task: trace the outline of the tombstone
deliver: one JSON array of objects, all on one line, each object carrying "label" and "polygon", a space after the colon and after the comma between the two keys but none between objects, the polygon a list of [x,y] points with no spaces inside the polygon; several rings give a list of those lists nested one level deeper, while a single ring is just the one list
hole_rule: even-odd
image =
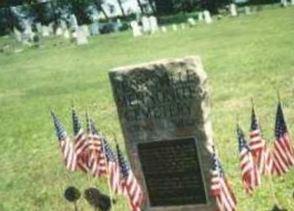
[{"label": "tombstone", "polygon": [[178,29],[176,24],[172,24],[172,27],[173,31],[177,31]]},{"label": "tombstone", "polygon": [[291,0],[291,5],[294,5],[294,0]]},{"label": "tombstone", "polygon": [[95,36],[100,34],[99,27],[99,23],[100,22],[97,21],[93,22],[90,26],[90,32],[92,36]]},{"label": "tombstone", "polygon": [[60,20],[60,26],[63,30],[67,30],[67,24],[64,20]]},{"label": "tombstone", "polygon": [[135,37],[141,36],[142,34],[141,30],[137,22],[135,21],[131,21],[131,23],[130,23],[132,30],[134,38]]},{"label": "tombstone", "polygon": [[76,16],[73,14],[71,15],[70,16],[70,25],[71,29],[76,30],[78,28],[78,24]]},{"label": "tombstone", "polygon": [[244,10],[245,8],[245,13],[246,15],[250,15],[251,14],[251,10],[249,6],[245,6]]},{"label": "tombstone", "polygon": [[212,19],[209,11],[207,10],[206,10],[203,12],[204,16],[205,22],[208,24],[212,23]]},{"label": "tombstone", "polygon": [[36,29],[39,34],[42,34],[42,24],[39,22],[37,22],[36,25]]},{"label": "tombstone", "polygon": [[187,21],[189,25],[190,27],[191,25],[191,27],[196,25],[196,21],[192,18],[188,18]]},{"label": "tombstone", "polygon": [[54,33],[54,24],[52,21],[51,24],[50,22],[48,26],[49,32],[52,36]]},{"label": "tombstone", "polygon": [[154,32],[158,31],[158,24],[157,20],[155,16],[150,16],[149,18],[149,22],[151,30],[151,33],[156,33]]},{"label": "tombstone", "polygon": [[162,32],[165,33],[167,32],[167,28],[164,26],[162,26],[161,29]]},{"label": "tombstone", "polygon": [[287,0],[281,0],[281,6],[286,7],[288,6],[288,4]]},{"label": "tombstone", "polygon": [[58,36],[61,36],[63,33],[63,29],[61,27],[57,27],[55,34]]},{"label": "tombstone", "polygon": [[47,37],[50,36],[50,31],[48,27],[49,26],[42,26],[42,35],[43,37]]},{"label": "tombstone", "polygon": [[88,41],[87,36],[83,29],[80,27],[79,27],[76,32],[76,41],[77,45],[83,45],[88,44]]},{"label": "tombstone", "polygon": [[70,39],[70,32],[67,28],[65,31],[64,29],[63,36],[65,39]]},{"label": "tombstone", "polygon": [[150,19],[145,16],[143,16],[141,21],[142,21],[143,32],[145,33],[149,33],[151,30],[151,29],[149,20]]},{"label": "tombstone", "polygon": [[189,57],[181,59],[165,60],[139,65],[117,68],[111,71],[109,75],[120,122],[124,137],[128,156],[134,173],[142,187],[146,200],[143,210],[154,211],[174,211],[178,210],[193,211],[215,211],[217,207],[213,197],[209,194],[212,166],[211,160],[213,143],[212,128],[209,116],[210,106],[206,72],[205,74],[199,57]]},{"label": "tombstone", "polygon": [[18,42],[21,42],[22,40],[22,35],[20,31],[15,27],[14,26],[13,30],[15,38]]},{"label": "tombstone", "polygon": [[237,15],[237,9],[236,5],[232,3],[233,4],[230,4],[229,8],[231,16],[234,17],[238,16]]},{"label": "tombstone", "polygon": [[203,12],[199,12],[198,15],[198,21],[203,21]]},{"label": "tombstone", "polygon": [[29,21],[25,20],[24,20],[23,24],[24,28],[24,30],[22,34],[22,40],[27,42],[28,40],[28,42],[32,40],[34,35],[33,30],[32,32],[32,27]]},{"label": "tombstone", "polygon": [[185,29],[186,25],[185,27],[185,23],[181,23],[181,29]]},{"label": "tombstone", "polygon": [[87,25],[83,25],[80,27],[84,32],[84,33],[88,38],[90,36],[90,32],[88,26]]}]

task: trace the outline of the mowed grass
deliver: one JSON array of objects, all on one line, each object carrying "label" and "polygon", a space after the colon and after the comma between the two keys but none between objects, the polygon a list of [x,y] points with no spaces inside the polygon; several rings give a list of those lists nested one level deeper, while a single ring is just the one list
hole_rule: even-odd
[{"label": "mowed grass", "polygon": [[[91,38],[90,45],[78,47],[70,43],[60,44],[60,40],[48,40],[44,42],[45,48],[25,50],[21,53],[8,55],[0,54],[0,160],[0,210],[71,210],[72,206],[63,199],[63,192],[66,186],[73,185],[82,190],[90,186],[96,185],[107,193],[105,180],[92,179],[80,173],[70,174],[64,169],[49,112],[52,108],[62,120],[70,134],[72,133],[70,110],[73,101],[80,115],[84,118],[84,112],[88,110],[99,128],[110,137],[114,131],[120,140],[121,147],[124,147],[119,123],[108,77],[108,71],[115,67],[167,58],[175,58],[191,55],[200,55],[209,77],[212,106],[211,115],[215,140],[224,168],[238,199],[238,210],[246,211],[255,210],[270,210],[274,202],[269,179],[263,179],[262,186],[250,197],[245,194],[241,184],[238,153],[235,129],[237,114],[244,129],[248,132],[250,121],[250,98],[254,97],[257,110],[265,137],[270,144],[274,139],[273,127],[277,101],[276,93],[279,88],[284,105],[284,110],[290,131],[294,132],[294,7],[285,9],[277,8],[268,9],[252,15],[235,18],[225,18],[210,25],[199,24],[193,29],[189,28],[175,32],[170,30],[165,34],[160,33],[134,39],[129,32]],[[294,200],[292,196],[294,189],[294,169],[283,177],[273,179],[273,188],[281,205],[289,210],[294,210]],[[117,211],[128,210],[126,201],[120,197],[115,207]],[[91,209],[84,200],[80,200],[79,205],[84,210]]]}]

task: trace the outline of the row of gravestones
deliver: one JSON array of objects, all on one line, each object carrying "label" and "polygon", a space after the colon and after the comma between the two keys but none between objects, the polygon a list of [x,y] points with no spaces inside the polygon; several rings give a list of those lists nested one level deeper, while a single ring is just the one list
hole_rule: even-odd
[{"label": "row of gravestones", "polygon": [[294,5],[294,0],[290,0],[290,2],[287,0],[281,0],[281,4],[283,7],[287,7],[289,4]]}]

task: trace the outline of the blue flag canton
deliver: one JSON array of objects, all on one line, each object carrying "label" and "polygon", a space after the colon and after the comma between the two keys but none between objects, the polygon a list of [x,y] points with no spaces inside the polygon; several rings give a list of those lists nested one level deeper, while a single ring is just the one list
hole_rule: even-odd
[{"label": "blue flag canton", "polygon": [[103,142],[105,153],[106,158],[108,162],[117,162],[117,158],[115,154],[111,148],[111,146],[110,146],[105,138],[103,138]]},{"label": "blue flag canton", "polygon": [[246,141],[244,133],[240,127],[239,126],[238,124],[237,128],[237,132],[239,147],[239,152],[241,152],[244,148],[248,150],[249,152],[250,150],[248,144],[247,146],[247,141]]},{"label": "blue flag canton", "polygon": [[251,123],[251,130],[253,131],[259,129],[259,126],[257,118],[255,112],[254,108],[252,108]]},{"label": "blue flag canton", "polygon": [[78,116],[75,110],[73,109],[72,108],[72,113],[73,129],[74,135],[77,135],[81,129],[82,125],[81,126],[81,121],[80,121]]},{"label": "blue flag canton", "polygon": [[216,154],[217,153],[213,153],[212,157],[213,163],[213,169],[215,172],[216,170],[220,177],[221,175],[221,178],[224,174],[224,172],[221,164],[219,159]]},{"label": "blue flag canton", "polygon": [[122,152],[121,151],[118,146],[117,144],[117,152],[118,160],[120,168],[120,172],[123,178],[127,178],[129,175],[130,168],[127,162],[123,156]]},{"label": "blue flag canton", "polygon": [[51,111],[51,115],[53,119],[53,122],[55,127],[56,135],[59,141],[60,140],[64,140],[67,136],[67,134],[65,130],[63,125],[62,125],[60,121],[57,117],[53,111]]},{"label": "blue flag canton", "polygon": [[276,118],[275,131],[275,135],[277,139],[278,139],[284,135],[286,132],[287,134],[287,127],[285,121],[283,112],[282,107],[280,102],[279,102],[277,110]]}]

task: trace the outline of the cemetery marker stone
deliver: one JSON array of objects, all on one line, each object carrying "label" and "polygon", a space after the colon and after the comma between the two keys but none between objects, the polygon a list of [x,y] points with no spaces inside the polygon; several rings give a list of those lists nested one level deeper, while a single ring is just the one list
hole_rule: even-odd
[{"label": "cemetery marker stone", "polygon": [[215,201],[209,196],[210,186],[210,179],[212,148],[213,144],[211,123],[209,117],[209,103],[207,81],[207,77],[204,71],[199,57],[188,57],[183,59],[165,60],[144,64],[114,69],[109,74],[120,121],[131,166],[144,191],[146,199],[145,210],[152,211],[176,211],[180,210],[191,211],[209,211],[216,210]]}]

